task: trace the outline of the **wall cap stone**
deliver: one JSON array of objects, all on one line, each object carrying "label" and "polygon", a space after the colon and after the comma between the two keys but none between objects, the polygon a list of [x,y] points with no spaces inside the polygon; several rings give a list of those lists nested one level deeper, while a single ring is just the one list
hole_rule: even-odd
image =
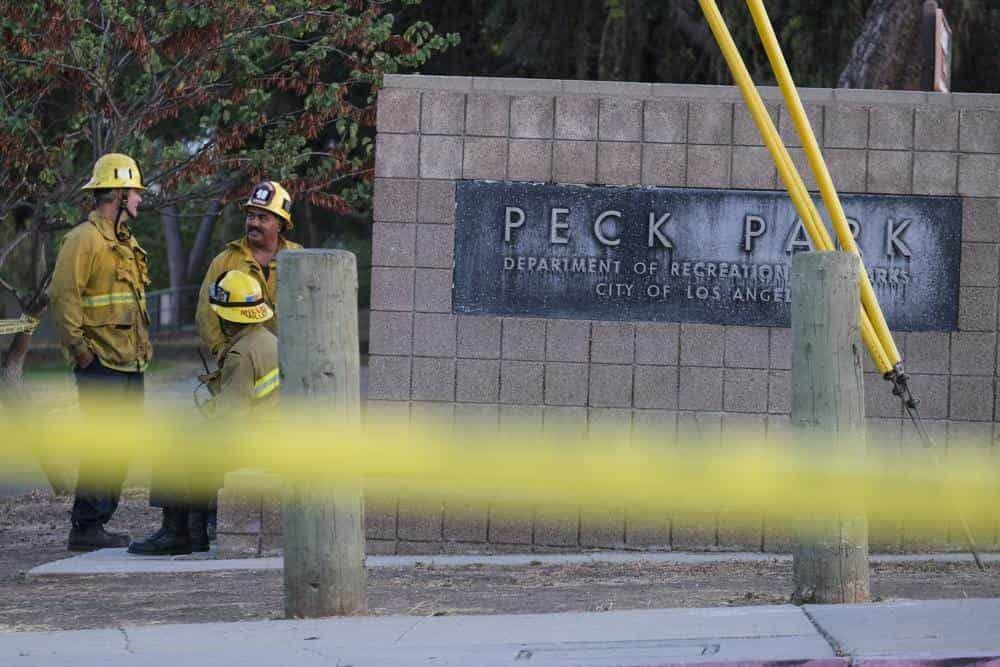
[{"label": "wall cap stone", "polygon": [[[648,99],[709,99],[717,101],[742,101],[742,96],[736,86],[689,84],[600,81],[527,78],[448,76],[409,74],[385,74],[383,84],[384,89],[446,90],[468,92],[472,91],[561,95],[609,96]],[[917,107],[939,107],[963,109],[1000,109],[1000,95],[981,93],[937,93],[917,91],[813,88],[799,88],[798,92],[803,102],[815,104],[884,105],[905,105]],[[782,98],[780,90],[774,86],[757,87],[763,100],[780,102]]]}]

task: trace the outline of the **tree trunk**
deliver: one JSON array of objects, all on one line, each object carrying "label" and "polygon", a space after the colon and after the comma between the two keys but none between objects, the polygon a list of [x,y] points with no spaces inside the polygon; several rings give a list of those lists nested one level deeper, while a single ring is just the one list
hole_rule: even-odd
[{"label": "tree trunk", "polygon": [[855,41],[850,59],[839,78],[838,87],[849,88],[876,89],[919,90],[921,86],[921,59],[913,56],[920,53],[920,39],[923,10],[923,0],[874,0],[869,8],[862,31]]},{"label": "tree trunk", "polygon": [[48,266],[46,252],[47,235],[43,228],[42,224],[37,224],[33,233],[32,258],[32,281],[35,286],[36,291],[45,289],[44,283],[48,272]]},{"label": "tree trunk", "polygon": [[209,208],[202,217],[195,239],[188,257],[188,261],[186,269],[186,284],[192,284],[201,283],[202,273],[207,262],[215,225],[220,215],[223,205],[222,199],[220,198],[212,202]]},{"label": "tree trunk", "polygon": [[[6,416],[10,421],[27,415],[35,414],[32,409],[34,405],[30,392],[24,383],[23,375],[25,362],[32,336],[32,332],[23,332],[14,335],[6,351],[0,354],[0,401],[6,408]],[[43,451],[34,449],[34,458],[45,475],[54,493],[58,495],[66,495],[73,492],[74,481],[63,462],[56,463]],[[43,282],[42,290],[25,313],[39,319],[47,308],[48,300],[44,293],[46,278]]]},{"label": "tree trunk", "polygon": [[[23,312],[30,317],[40,318],[48,306],[49,300],[46,292],[51,275],[48,269],[46,254],[47,233],[44,221],[36,221],[32,232],[31,263],[30,270],[33,287],[30,298],[23,294],[15,295]],[[23,369],[32,336],[31,332],[15,334],[6,351],[0,355],[0,402],[15,403],[23,399],[26,392],[23,383]]]},{"label": "tree trunk", "polygon": [[598,78],[602,80],[637,81],[643,78],[642,67],[648,31],[642,12],[642,0],[618,0],[609,10],[602,34],[598,67]]},{"label": "tree trunk", "polygon": [[[36,406],[24,381],[24,368],[33,332],[21,332],[13,336],[6,350],[0,353],[0,404],[4,405],[6,418],[12,421],[38,414],[32,409]],[[14,294],[23,313],[39,320],[49,305],[47,290],[52,274],[47,259],[47,247],[48,237],[58,226],[51,225],[44,219],[32,220],[31,241],[31,262],[29,272],[32,288],[27,294],[19,290]],[[52,460],[44,450],[33,448],[34,457],[48,480],[53,492],[60,495],[72,493],[74,484],[73,475],[65,469],[65,462]],[[16,239],[13,245],[8,245],[7,250],[12,252],[17,245]],[[7,252],[0,259],[1,265]]]},{"label": "tree trunk", "polygon": [[626,40],[628,20],[627,0],[620,0],[616,3],[609,3],[610,7],[603,28],[601,39],[598,62],[598,79],[603,80],[624,80],[623,61],[624,52],[627,47]]},{"label": "tree trunk", "polygon": [[23,383],[23,374],[24,364],[30,344],[31,333],[22,332],[14,335],[6,351],[0,355],[0,402],[10,406],[22,405],[28,402],[25,398],[27,391]]},{"label": "tree trunk", "polygon": [[[690,42],[702,53],[717,54],[718,46],[710,30],[705,21],[697,2],[690,0],[675,0],[669,3],[668,15],[674,29]],[[722,66],[724,71],[729,72],[723,61]]]},{"label": "tree trunk", "polygon": [[319,247],[322,241],[319,236],[319,229],[314,218],[312,206],[307,200],[300,205],[298,220],[305,223],[304,224],[308,241],[306,245],[313,248]]},{"label": "tree trunk", "polygon": [[[0,402],[4,403],[11,407],[29,405],[28,393],[23,381],[23,370],[33,332],[23,332],[14,335],[6,351],[0,354]],[[48,298],[42,293],[29,308],[25,309],[25,314],[35,318],[40,318],[48,306]]]},{"label": "tree trunk", "polygon": [[625,48],[628,55],[628,81],[640,81],[648,79],[643,73],[650,31],[649,22],[644,12],[642,0],[630,0],[631,7],[628,42]]},{"label": "tree trunk", "polygon": [[180,289],[185,283],[187,263],[185,257],[177,207],[171,205],[164,208],[161,212],[161,222],[165,239],[170,286],[172,290],[169,294],[167,304],[159,303],[160,325],[177,326],[180,321]]},{"label": "tree trunk", "polygon": [[583,0],[576,37],[575,78],[579,80],[584,80],[590,78],[589,66],[591,49],[590,24],[593,14],[592,4],[594,0]]},{"label": "tree trunk", "polygon": [[574,59],[573,75],[577,80],[592,79],[597,75],[594,65],[594,56],[601,56],[594,52],[600,48],[600,34],[605,3],[600,0],[581,0],[579,10],[579,17],[575,33],[576,39],[574,45],[576,52]]}]

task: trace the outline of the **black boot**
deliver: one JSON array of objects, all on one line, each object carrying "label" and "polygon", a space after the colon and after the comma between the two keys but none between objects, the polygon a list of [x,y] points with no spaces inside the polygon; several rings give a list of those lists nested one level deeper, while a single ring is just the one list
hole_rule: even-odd
[{"label": "black boot", "polygon": [[217,509],[211,509],[206,512],[206,521],[208,538],[210,542],[215,542],[217,538]]},{"label": "black boot", "polygon": [[98,523],[80,525],[74,524],[70,530],[67,547],[71,551],[92,551],[105,548],[121,548],[129,545],[130,538],[127,534],[108,532]]},{"label": "black boot", "polygon": [[188,518],[188,528],[192,552],[206,552],[210,550],[209,537],[207,526],[207,512],[199,511],[190,511]]},{"label": "black boot", "polygon": [[128,548],[129,553],[140,555],[173,555],[190,554],[192,550],[188,529],[188,510],[182,509],[164,508],[161,528],[144,540],[131,543]]}]

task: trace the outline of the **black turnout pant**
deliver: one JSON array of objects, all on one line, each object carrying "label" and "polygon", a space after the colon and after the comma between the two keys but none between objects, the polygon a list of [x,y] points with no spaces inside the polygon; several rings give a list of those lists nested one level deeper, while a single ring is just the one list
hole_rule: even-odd
[{"label": "black turnout pant", "polygon": [[[70,517],[74,526],[83,526],[108,523],[118,506],[122,487],[127,471],[130,457],[124,452],[107,453],[98,448],[96,452],[83,452],[80,461],[75,498]],[[78,390],[80,406],[85,416],[96,414],[113,406],[117,410],[132,414],[143,409],[144,389],[144,375],[140,372],[124,372],[105,367],[96,357],[87,368],[74,367],[74,373]]]}]

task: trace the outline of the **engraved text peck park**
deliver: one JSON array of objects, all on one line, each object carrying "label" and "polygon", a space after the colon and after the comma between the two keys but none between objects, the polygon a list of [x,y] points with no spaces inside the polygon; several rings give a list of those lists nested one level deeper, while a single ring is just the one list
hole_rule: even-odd
[{"label": "engraved text peck park", "polygon": [[[789,283],[791,255],[814,248],[785,194],[763,191],[568,186],[547,184],[462,181],[456,189],[455,312],[614,320],[669,321],[788,326],[793,287]],[[961,200],[957,198],[871,195],[849,195],[842,198],[851,232],[862,253],[870,279],[892,328],[903,330],[954,330],[957,326],[958,278],[961,243]]]}]

